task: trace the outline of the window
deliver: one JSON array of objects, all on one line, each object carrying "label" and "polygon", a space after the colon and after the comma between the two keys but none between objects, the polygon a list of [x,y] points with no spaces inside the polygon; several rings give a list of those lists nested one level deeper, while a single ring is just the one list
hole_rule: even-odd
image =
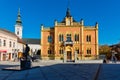
[{"label": "window", "polygon": [[59,54],[63,54],[64,50],[63,52],[63,49],[60,49],[59,52]]},{"label": "window", "polygon": [[17,35],[19,35],[19,31],[17,31]]},{"label": "window", "polygon": [[3,41],[3,46],[6,46],[6,40]]},{"label": "window", "polygon": [[51,49],[48,49],[48,54],[51,54]]},{"label": "window", "polygon": [[91,54],[91,48],[88,48],[87,50],[87,54]]},{"label": "window", "polygon": [[60,42],[64,41],[64,37],[63,34],[60,34],[59,37],[59,42]]},{"label": "window", "polygon": [[0,46],[2,46],[2,42],[0,38]]},{"label": "window", "polygon": [[91,42],[91,35],[87,35],[86,37],[86,41],[89,42]]},{"label": "window", "polygon": [[12,43],[11,45],[11,40],[9,43],[9,47],[11,47]]},{"label": "window", "polygon": [[75,41],[79,41],[79,34],[75,34],[75,35],[74,38],[75,36]]},{"label": "window", "polygon": [[13,47],[15,47],[15,42],[13,42]]},{"label": "window", "polygon": [[67,42],[71,42],[71,34],[67,34]]},{"label": "window", "polygon": [[48,42],[51,43],[52,43],[52,36],[48,36]]}]

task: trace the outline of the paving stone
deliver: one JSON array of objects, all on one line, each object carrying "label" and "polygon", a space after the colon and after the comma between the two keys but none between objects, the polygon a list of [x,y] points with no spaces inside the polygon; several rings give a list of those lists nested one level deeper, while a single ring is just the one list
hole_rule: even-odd
[{"label": "paving stone", "polygon": [[27,77],[26,80],[45,80],[45,78],[43,77],[36,76],[38,77],[34,76],[32,77]]},{"label": "paving stone", "polygon": [[[99,65],[100,64],[76,64],[70,63],[64,64],[66,63],[61,64],[49,63],[44,63],[40,62],[40,63],[33,63],[33,65],[35,64],[35,66],[42,65],[42,67],[33,69],[31,69],[23,71],[13,71],[15,72],[10,71],[6,71],[0,70],[0,80],[93,80],[94,77],[97,69]],[[120,65],[103,65],[100,71],[100,73],[98,77],[98,80],[115,80],[120,80],[120,75],[119,77],[120,71]],[[113,78],[113,77],[117,77],[114,79]],[[14,63],[15,65],[17,64],[15,63]]]}]

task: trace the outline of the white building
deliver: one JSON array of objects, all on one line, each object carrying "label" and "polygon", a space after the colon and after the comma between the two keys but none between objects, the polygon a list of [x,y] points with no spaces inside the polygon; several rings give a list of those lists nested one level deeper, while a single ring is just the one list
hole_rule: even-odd
[{"label": "white building", "polygon": [[14,59],[18,58],[19,54],[18,56],[18,53],[22,53],[23,51],[23,47],[25,43],[22,41],[22,22],[20,18],[21,17],[20,14],[20,9],[19,9],[17,18],[15,26],[15,33],[13,33],[9,31],[4,29],[0,29],[0,61],[10,60],[14,60]]},{"label": "white building", "polygon": [[3,29],[0,29],[0,60],[7,60],[12,59],[12,56],[15,51],[16,51],[17,47],[17,36],[15,34]]},{"label": "white building", "polygon": [[23,38],[23,40],[27,45],[28,43],[28,45],[30,48],[30,54],[32,57],[35,53],[36,55],[38,51],[39,53],[37,54],[40,55],[40,52],[39,51],[41,50],[40,41],[40,39],[27,38]]},{"label": "white building", "polygon": [[15,58],[16,56],[17,58],[18,53],[17,55],[18,51],[18,44],[23,45],[23,40],[21,43],[20,40],[18,37],[19,36],[17,36],[13,33],[9,31],[4,29],[0,29],[0,59],[1,61],[10,60],[14,60]]},{"label": "white building", "polygon": [[23,53],[25,45],[25,44],[29,44],[28,45],[30,48],[30,55],[33,56],[35,54],[40,55],[41,50],[40,41],[41,43],[40,39],[26,38],[23,39],[22,37],[23,33],[22,34],[23,30],[22,22],[21,19],[20,10],[19,8],[17,18],[15,26],[15,32],[13,33],[9,31],[4,29],[0,29],[0,61],[3,60],[1,61],[10,60],[15,60],[17,57],[17,59],[21,57],[21,53]]}]

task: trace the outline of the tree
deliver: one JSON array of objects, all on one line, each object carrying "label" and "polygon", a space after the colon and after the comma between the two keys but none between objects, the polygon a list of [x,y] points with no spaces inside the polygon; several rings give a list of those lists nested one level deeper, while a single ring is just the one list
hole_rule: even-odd
[{"label": "tree", "polygon": [[102,55],[107,55],[105,56],[109,59],[111,56],[111,51],[110,53],[111,49],[108,45],[102,45],[100,46],[99,47],[99,54]]}]

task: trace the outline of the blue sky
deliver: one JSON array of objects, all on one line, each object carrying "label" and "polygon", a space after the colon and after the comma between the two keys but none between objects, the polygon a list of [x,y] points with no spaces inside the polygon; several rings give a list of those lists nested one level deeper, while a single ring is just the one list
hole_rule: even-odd
[{"label": "blue sky", "polygon": [[[40,38],[40,25],[43,24],[45,25],[43,26],[53,27],[54,25],[54,21],[56,18],[59,22],[62,21],[65,16],[66,11],[68,3],[68,0],[0,0],[0,28],[4,28],[11,31],[12,32],[14,32],[14,26],[17,18],[18,8],[22,9],[21,10],[21,17],[23,24],[23,38]],[[120,0],[70,0],[70,8],[71,14],[74,18],[76,21],[80,21],[81,18],[83,18],[86,26],[88,25],[93,26],[97,21],[99,24],[99,44],[112,44],[119,43],[120,41]]]}]

